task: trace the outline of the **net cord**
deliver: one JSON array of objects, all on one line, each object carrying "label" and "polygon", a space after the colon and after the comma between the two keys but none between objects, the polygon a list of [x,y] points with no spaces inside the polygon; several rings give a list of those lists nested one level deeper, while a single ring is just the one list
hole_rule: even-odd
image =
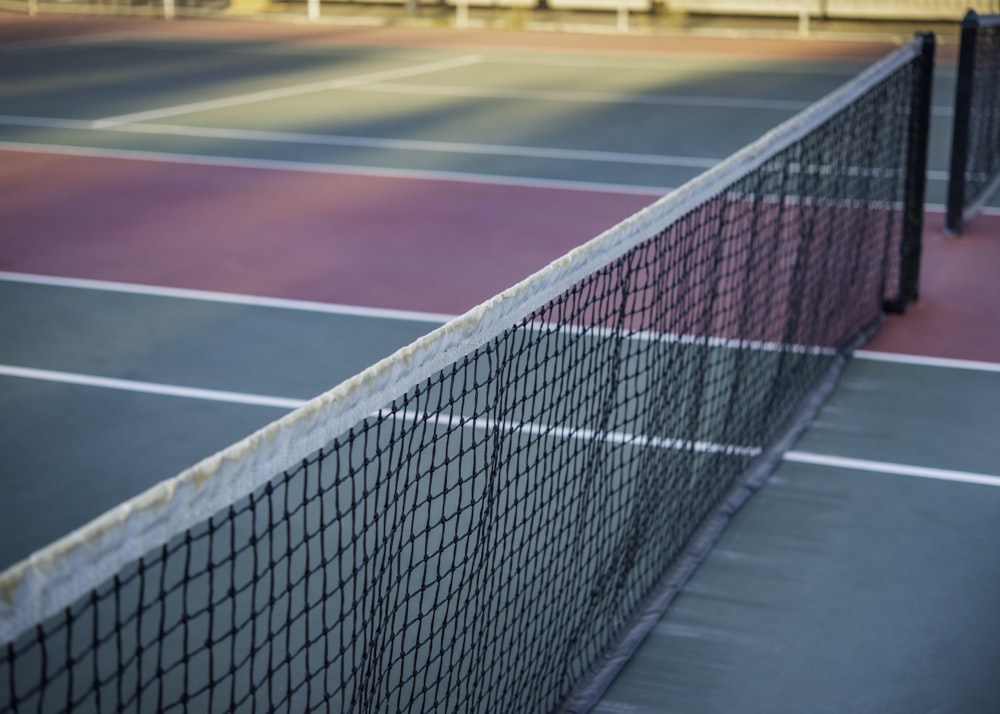
[{"label": "net cord", "polygon": [[919,55],[918,41],[900,48],[864,71],[856,78],[696,178],[513,286],[243,439],[127,501],[0,573],[0,644],[4,644],[73,603],[141,556],[245,497],[407,391],[523,319],[529,313],[691,211],[827,121],[850,103]]}]

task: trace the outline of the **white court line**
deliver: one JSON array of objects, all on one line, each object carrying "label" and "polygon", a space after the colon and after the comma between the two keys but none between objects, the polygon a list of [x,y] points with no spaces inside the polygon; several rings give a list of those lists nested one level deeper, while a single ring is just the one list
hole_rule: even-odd
[{"label": "white court line", "polygon": [[[757,447],[663,438],[654,438],[619,432],[600,434],[592,430],[525,422],[504,421],[499,423],[485,418],[471,419],[463,416],[433,415],[403,411],[394,417],[413,422],[424,420],[451,428],[489,429],[498,428],[504,431],[523,431],[529,434],[588,440],[601,439],[609,443],[648,447],[752,457],[759,455],[763,450]],[[287,409],[295,409],[305,404],[306,400],[263,395],[194,388],[132,380],[126,380],[52,370],[35,369],[0,364],[0,375],[21,378],[168,396]],[[810,453],[792,450],[784,454],[783,461],[905,476],[1000,487],[1000,476]]]},{"label": "white court line", "polygon": [[375,72],[253,92],[150,110],[102,118],[93,122],[94,128],[104,128],[121,124],[244,105],[263,101],[267,101],[305,94],[357,86],[363,84],[420,75],[480,63],[483,56],[476,54],[471,54],[434,62]]},{"label": "white court line", "polygon": [[[187,299],[261,307],[296,310],[379,319],[390,319],[442,324],[458,316],[449,314],[315,302],[191,289],[166,287],[113,281],[0,271],[0,281],[16,282],[46,286],[96,290],[181,299]],[[691,335],[650,331],[628,332],[627,339],[657,341],[687,345],[762,352],[784,352],[822,356],[832,356],[839,351],[832,347],[731,338]],[[558,329],[565,334],[591,334],[597,336],[609,336],[617,334],[615,329],[568,325],[558,326],[532,322],[525,326],[531,330],[545,330]]]},{"label": "white court line", "polygon": [[[586,428],[557,426],[540,422],[520,422],[512,420],[497,421],[487,417],[472,418],[461,415],[429,414],[410,411],[402,411],[388,415],[395,419],[412,422],[426,421],[436,426],[444,426],[450,429],[498,430],[509,433],[517,432],[561,439],[573,439],[585,441],[601,441],[611,444],[659,449],[688,451],[746,457],[758,457],[763,451],[761,447],[718,443],[701,440],[696,441],[663,437],[652,437],[624,432],[600,432]],[[372,417],[380,417],[381,413],[374,413]]]},{"label": "white court line", "polygon": [[[498,428],[504,431],[521,431],[535,435],[588,440],[601,439],[609,443],[678,450],[691,450],[701,453],[715,453],[751,457],[759,455],[762,450],[757,447],[663,438],[652,438],[620,432],[600,434],[592,430],[512,421],[495,422],[485,418],[471,419],[463,416],[433,415],[404,411],[394,417],[413,422],[424,420],[450,428],[487,429]],[[305,404],[306,400],[263,395],[185,387],[148,382],[101,377],[61,371],[27,368],[10,365],[0,365],[0,375],[134,392],[257,406],[294,409]],[[905,476],[1000,487],[1000,476],[794,451],[784,453],[783,461]]]},{"label": "white court line", "polygon": [[[147,124],[114,125],[110,130],[140,134],[166,135],[205,138],[217,138],[240,141],[266,142],[373,148],[385,150],[414,151],[476,155],[514,156],[550,159],[683,167],[706,169],[718,164],[722,159],[714,158],[588,150],[561,149],[524,146],[348,136],[295,132],[237,129],[183,125]],[[92,122],[83,120],[5,115],[0,115],[0,124],[89,131],[95,130]]]},{"label": "white court line", "polygon": [[[1000,217],[1000,207],[983,206],[979,211],[979,215],[991,216],[992,217]],[[947,211],[947,207],[943,204],[930,203],[925,205],[925,212],[930,213],[944,213]],[[956,243],[960,243],[962,241],[956,241]]]},{"label": "white court line", "polygon": [[[372,413],[369,418],[390,418],[414,423],[423,421],[450,429],[495,430],[511,433],[518,432],[547,437],[591,441],[599,440],[612,444],[672,450],[688,450],[696,452],[749,457],[758,456],[762,451],[760,447],[723,444],[701,440],[695,441],[671,438],[651,437],[623,432],[598,432],[588,428],[556,426],[538,422],[499,421],[486,417],[471,418],[462,415],[432,414],[404,410],[400,412]],[[307,404],[306,400],[237,392],[186,387],[159,383],[103,377],[84,374],[0,364],[0,376],[4,376],[133,392],[246,405],[294,409]]]},{"label": "white court line", "polygon": [[794,451],[785,452],[783,459],[788,462],[818,465],[849,470],[856,470],[931,479],[1000,487],[1000,476],[960,471],[851,458]]},{"label": "white court line", "polygon": [[808,101],[733,97],[586,91],[514,89],[444,85],[398,84],[378,82],[355,88],[359,91],[382,93],[499,99],[512,99],[536,101],[626,105],[701,107],[741,109],[759,109],[798,112],[814,103]]},{"label": "white court line", "polygon": [[0,375],[5,376],[134,392],[247,405],[294,409],[306,404],[305,400],[218,390],[214,390],[104,377],[59,371],[30,368],[0,364]]},{"label": "white court line", "polygon": [[151,161],[187,165],[232,168],[306,172],[347,176],[362,176],[391,179],[429,180],[482,185],[632,195],[659,198],[674,190],[668,187],[614,184],[553,179],[542,179],[459,172],[378,168],[363,166],[242,158],[194,154],[98,148],[63,145],[0,141],[0,151],[7,150],[85,157]]},{"label": "white court line", "polygon": [[854,353],[854,357],[865,360],[953,369],[959,369],[1000,373],[1000,363],[925,356],[918,355],[902,354],[863,350],[859,350]]},{"label": "white court line", "polygon": [[786,62],[778,66],[772,63],[758,64],[741,59],[737,60],[721,61],[709,55],[673,55],[663,56],[646,54],[642,59],[635,59],[631,52],[624,53],[608,52],[597,58],[589,56],[532,55],[528,57],[513,56],[508,54],[487,56],[490,64],[497,64],[605,69],[666,71],[679,73],[681,82],[690,79],[684,75],[721,74],[737,73],[787,76],[792,75],[815,75],[853,78],[869,65],[871,61],[859,61],[848,67],[836,67],[823,63],[812,65]]},{"label": "white court line", "polygon": [[559,149],[527,146],[362,137],[290,132],[217,128],[196,126],[179,126],[156,124],[132,124],[119,126],[114,129],[135,133],[229,139],[230,140],[373,148],[384,150],[413,151],[475,155],[518,156],[518,157],[682,167],[693,168],[710,168],[723,159],[587,150]]},{"label": "white court line", "polygon": [[120,282],[0,271],[0,281],[5,281],[56,287],[96,290],[160,297],[194,300],[250,306],[282,309],[381,319],[389,319],[442,324],[452,319],[453,315],[427,312],[367,307],[236,294],[190,289],[163,287]]},{"label": "white court line", "polygon": [[[928,180],[941,181],[947,181],[950,177],[950,172],[946,170],[927,170],[926,175]],[[984,180],[989,176],[981,173],[974,176],[974,178],[978,178]],[[925,207],[930,210],[931,206],[938,204],[930,204]]]}]

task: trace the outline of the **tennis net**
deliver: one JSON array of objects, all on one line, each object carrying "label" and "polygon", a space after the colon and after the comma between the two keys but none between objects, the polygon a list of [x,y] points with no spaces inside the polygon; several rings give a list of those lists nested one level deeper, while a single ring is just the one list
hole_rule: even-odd
[{"label": "tennis net", "polygon": [[978,213],[1000,185],[1000,15],[979,15],[970,9],[962,23],[952,134],[952,140],[946,214],[946,230],[953,235],[960,234],[964,223]]},{"label": "tennis net", "polygon": [[127,503],[0,575],[0,712],[194,711],[527,712],[586,710],[689,574],[735,507],[767,476],[831,387],[847,355],[879,326],[884,305],[905,303],[916,291],[908,271],[919,244],[933,35],[926,35],[871,67],[850,83],[710,171],[510,289],[243,440]]}]

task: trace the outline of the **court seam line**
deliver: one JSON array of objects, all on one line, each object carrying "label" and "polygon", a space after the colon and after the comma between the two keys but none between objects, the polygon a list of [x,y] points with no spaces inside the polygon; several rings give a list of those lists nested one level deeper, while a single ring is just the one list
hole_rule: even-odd
[{"label": "court seam line", "polygon": [[268,297],[185,288],[179,288],[114,281],[0,271],[0,281],[56,287],[107,291],[148,296],[233,304],[251,307],[261,307],[323,313],[346,316],[419,322],[446,323],[456,315],[410,310],[357,306],[333,303]]},{"label": "court seam line", "polygon": [[[293,409],[303,406],[307,400],[220,390],[186,387],[134,380],[130,380],[0,364],[0,376],[96,387],[150,394],[246,405]],[[781,456],[784,462],[824,466],[846,470],[853,470],[1000,487],[1000,476],[979,473],[853,458],[791,450]],[[580,430],[579,434],[567,427],[508,421],[493,423],[486,420],[450,415],[445,416],[402,411],[399,417],[408,421],[443,421],[450,429],[455,427],[479,429],[497,427],[507,431],[522,428],[531,433],[553,433],[561,437],[598,438],[591,430]],[[754,456],[756,447],[664,438],[656,439],[612,431],[602,437],[611,443],[644,445],[656,448],[691,449],[698,452],[717,453],[731,453],[742,456]]]},{"label": "court seam line", "polygon": [[938,357],[910,354],[863,350],[858,350],[853,353],[854,357],[866,360],[920,366],[1000,373],[1000,363],[972,360]]},{"label": "court seam line", "polygon": [[188,114],[209,110],[238,106],[322,91],[345,88],[368,83],[380,81],[384,78],[396,79],[481,63],[484,57],[478,54],[469,54],[438,61],[318,81],[218,98],[101,118],[93,121],[94,128],[103,128],[155,118]]},{"label": "court seam line", "polygon": [[326,164],[280,160],[258,159],[194,154],[99,148],[64,145],[0,141],[0,150],[6,150],[94,158],[151,161],[183,165],[280,171],[286,171],[405,180],[421,180],[508,187],[631,195],[660,198],[675,189],[668,187],[585,182],[557,179],[543,179],[498,175],[416,169],[381,168],[340,164]]}]

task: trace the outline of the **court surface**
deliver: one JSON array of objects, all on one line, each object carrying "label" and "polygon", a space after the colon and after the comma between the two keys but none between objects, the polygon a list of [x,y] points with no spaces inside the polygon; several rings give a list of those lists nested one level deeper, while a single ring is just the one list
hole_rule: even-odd
[{"label": "court surface", "polygon": [[[249,23],[97,21],[0,15],[0,334],[0,470],[5,496],[0,502],[0,569],[277,417],[526,276],[703,171],[852,77],[892,47],[874,44],[327,28]],[[940,47],[935,89],[921,301],[886,327],[848,366],[833,397],[766,486],[738,513],[715,549],[598,705],[599,712],[984,712],[999,696],[1000,623],[994,611],[1000,576],[992,546],[1000,535],[1000,445],[996,407],[1000,400],[1000,204],[995,202],[956,241],[941,231],[954,77],[953,48]]]}]

